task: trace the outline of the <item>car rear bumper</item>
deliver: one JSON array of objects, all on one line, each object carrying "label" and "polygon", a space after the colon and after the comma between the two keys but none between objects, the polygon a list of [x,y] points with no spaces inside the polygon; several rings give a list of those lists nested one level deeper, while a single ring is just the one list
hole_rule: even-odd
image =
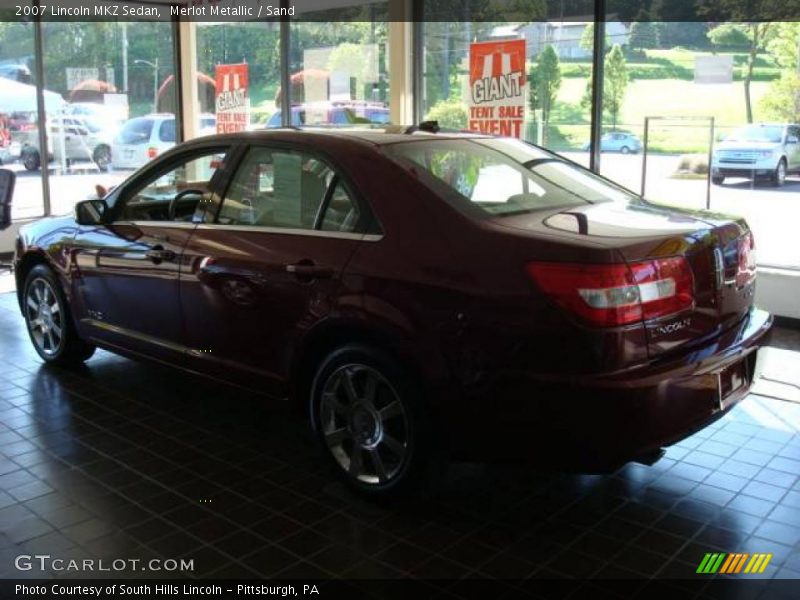
[{"label": "car rear bumper", "polygon": [[[688,354],[657,361],[619,373],[567,378],[555,378],[520,372],[505,372],[497,375],[482,401],[466,402],[466,411],[453,436],[453,451],[458,456],[479,459],[518,459],[583,468],[609,468],[683,439],[719,418],[745,397],[756,374],[757,349],[767,342],[773,319],[766,311],[754,309],[736,327],[722,334],[711,343]],[[730,382],[737,376],[742,379],[741,385],[731,390]]]}]

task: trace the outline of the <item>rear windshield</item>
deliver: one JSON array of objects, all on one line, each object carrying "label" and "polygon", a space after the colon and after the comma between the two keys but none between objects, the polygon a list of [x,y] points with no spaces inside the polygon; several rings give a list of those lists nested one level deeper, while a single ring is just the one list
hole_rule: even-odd
[{"label": "rear windshield", "polygon": [[485,216],[500,216],[526,213],[540,210],[576,206],[608,201],[628,201],[636,196],[602,179],[582,168],[535,147],[513,139],[472,139],[429,140],[388,145],[386,150],[394,159],[415,172],[436,191],[457,198],[458,207],[474,214],[476,209]]},{"label": "rear windshield", "polygon": [[142,118],[134,119],[127,122],[119,134],[119,142],[123,144],[142,144],[148,142],[151,136],[153,125],[152,119]]}]

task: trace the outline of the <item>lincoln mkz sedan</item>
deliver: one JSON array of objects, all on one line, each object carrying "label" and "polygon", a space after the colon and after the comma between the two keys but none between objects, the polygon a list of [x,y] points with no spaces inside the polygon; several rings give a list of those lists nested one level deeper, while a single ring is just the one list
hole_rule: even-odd
[{"label": "lincoln mkz sedan", "polygon": [[447,458],[475,460],[522,459],[557,468],[605,470],[632,460],[653,462],[665,447],[714,421],[745,396],[754,377],[757,349],[766,341],[773,317],[754,307],[755,266],[753,236],[744,220],[708,213],[659,208],[579,166],[522,141],[467,134],[371,131],[304,131],[287,129],[205,137],[176,147],[143,168],[103,198],[78,202],[74,216],[45,219],[22,228],[16,246],[15,266],[20,306],[36,351],[47,363],[76,364],[89,358],[97,346],[126,356],[147,358],[243,386],[303,408],[331,466],[356,489],[378,497],[401,494],[439,480]]}]

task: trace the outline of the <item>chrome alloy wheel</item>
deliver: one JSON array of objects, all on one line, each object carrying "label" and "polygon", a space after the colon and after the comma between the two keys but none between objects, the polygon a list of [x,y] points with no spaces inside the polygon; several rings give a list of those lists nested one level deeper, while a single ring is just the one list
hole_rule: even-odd
[{"label": "chrome alloy wheel", "polygon": [[64,337],[64,331],[63,312],[55,292],[49,282],[43,278],[35,278],[28,287],[25,302],[25,316],[33,340],[39,350],[46,356],[54,356],[62,346]]},{"label": "chrome alloy wheel", "polygon": [[323,388],[320,404],[320,427],[326,445],[339,465],[354,479],[367,484],[384,484],[397,475],[404,466],[410,450],[409,422],[404,405],[395,389],[377,369],[361,364],[348,364],[340,367],[329,376]]}]

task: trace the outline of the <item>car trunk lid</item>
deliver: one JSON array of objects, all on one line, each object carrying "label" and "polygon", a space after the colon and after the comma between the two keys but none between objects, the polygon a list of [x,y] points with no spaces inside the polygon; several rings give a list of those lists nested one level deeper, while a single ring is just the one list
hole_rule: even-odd
[{"label": "car trunk lid", "polygon": [[738,323],[753,304],[755,268],[751,234],[745,220],[712,213],[660,207],[638,200],[627,202],[607,202],[556,210],[498,217],[492,220],[495,224],[517,229],[543,232],[557,230],[600,244],[629,265],[645,261],[680,256],[685,258],[691,269],[694,282],[694,304],[692,308],[660,318],[645,321],[650,356],[658,356],[706,341]]}]

